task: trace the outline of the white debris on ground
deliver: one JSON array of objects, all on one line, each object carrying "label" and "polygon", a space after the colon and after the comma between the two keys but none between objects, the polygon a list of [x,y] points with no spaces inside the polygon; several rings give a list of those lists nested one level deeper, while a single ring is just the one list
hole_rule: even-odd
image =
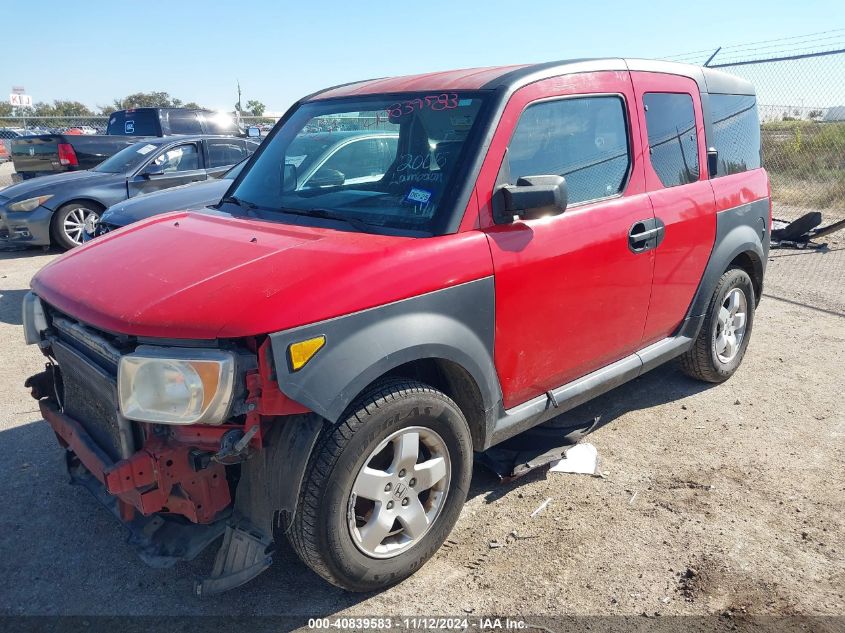
[{"label": "white debris on ground", "polygon": [[600,477],[598,452],[595,446],[590,443],[580,443],[566,450],[563,458],[551,463],[549,470],[551,472],[583,474],[587,474]]}]

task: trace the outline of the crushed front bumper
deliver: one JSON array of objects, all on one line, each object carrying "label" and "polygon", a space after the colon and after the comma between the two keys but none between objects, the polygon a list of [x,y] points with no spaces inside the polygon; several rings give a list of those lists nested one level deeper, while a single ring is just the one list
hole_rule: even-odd
[{"label": "crushed front bumper", "polygon": [[[153,567],[168,567],[180,560],[191,560],[225,531],[227,520],[231,514],[229,490],[224,467],[214,463],[177,486],[167,485],[174,474],[183,474],[175,467],[178,460],[187,459],[187,454],[178,447],[146,447],[129,458],[115,462],[96,444],[82,424],[61,412],[52,401],[43,398],[39,403],[42,415],[54,431],[60,443],[68,450],[67,457],[68,469],[72,482],[84,486],[126,526],[130,533],[129,542],[136,547],[142,560]],[[190,520],[177,516],[169,511],[178,512]],[[197,514],[207,507],[209,514]]]}]

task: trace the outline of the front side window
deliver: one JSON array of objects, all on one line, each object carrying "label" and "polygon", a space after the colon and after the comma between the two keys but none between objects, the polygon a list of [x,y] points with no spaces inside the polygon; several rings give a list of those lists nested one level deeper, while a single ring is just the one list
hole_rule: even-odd
[{"label": "front side window", "polygon": [[397,156],[398,134],[392,134],[381,137],[357,139],[337,149],[323,164],[319,169],[329,169],[341,172],[344,176],[344,183],[353,183],[379,180],[385,173]]},{"label": "front side window", "polygon": [[713,123],[713,142],[718,154],[718,168],[715,176],[724,176],[761,167],[761,149],[760,126],[755,97],[748,95],[733,95],[711,94],[710,99],[710,110]]},{"label": "front side window", "polygon": [[509,172],[508,181],[515,184],[519,177],[543,175],[562,175],[566,180],[569,205],[608,197],[620,193],[624,188],[630,165],[628,137],[624,101],[618,96],[597,96],[569,98],[539,103],[528,107],[521,116],[509,145],[506,159]]},{"label": "front side window", "polygon": [[162,153],[153,160],[153,164],[160,168],[164,173],[171,173],[195,170],[199,169],[199,158],[196,144],[192,143],[176,146]]},{"label": "front side window", "polygon": [[[158,149],[158,145],[143,142],[139,142],[128,146],[114,154],[93,168],[92,171],[107,173],[125,173],[138,167],[150,157],[151,153]],[[43,147],[50,147],[48,144]]]},{"label": "front side window", "polygon": [[694,109],[692,97],[688,94],[680,93],[647,93],[643,95],[651,164],[665,188],[696,182],[699,178],[698,143]]},{"label": "front side window", "polygon": [[478,93],[433,92],[349,98],[304,103],[264,144],[258,157],[240,177],[229,199],[258,211],[340,218],[360,227],[370,225],[376,233],[380,227],[426,233],[437,232],[454,211],[449,201],[457,182],[454,177],[472,141],[485,97]]}]

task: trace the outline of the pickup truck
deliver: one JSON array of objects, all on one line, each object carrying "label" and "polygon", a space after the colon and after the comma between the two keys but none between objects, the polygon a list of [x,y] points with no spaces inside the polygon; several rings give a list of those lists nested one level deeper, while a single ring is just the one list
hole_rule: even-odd
[{"label": "pickup truck", "polygon": [[110,115],[105,135],[89,135],[64,133],[36,135],[13,139],[11,145],[11,158],[15,166],[14,183],[39,176],[61,172],[91,169],[107,158],[144,137],[158,137],[181,134],[209,134],[239,136],[244,135],[237,123],[228,115],[205,110],[196,110],[181,108],[138,108],[116,111]]},{"label": "pickup truck", "polygon": [[[42,350],[49,365],[26,381],[64,451],[72,480],[86,486],[122,520],[145,559],[162,566],[221,543],[212,573],[194,587],[203,596],[241,585],[271,565],[276,539],[286,538],[302,561],[329,582],[352,591],[375,591],[402,581],[429,560],[460,519],[471,531],[472,514],[461,513],[470,485],[474,456],[676,358],[682,371],[703,382],[724,383],[739,369],[750,342],[768,258],[771,218],[769,179],[761,164],[760,127],[753,85],[717,70],[662,61],[610,58],[443,72],[346,84],[312,94],[295,103],[245,165],[216,208],[224,214],[180,212],[153,217],[103,236],[40,269],[22,303],[25,340]],[[309,168],[298,144],[304,137],[337,124],[395,133],[396,140],[375,136],[354,146],[355,157],[323,167],[317,188],[299,186]]]}]

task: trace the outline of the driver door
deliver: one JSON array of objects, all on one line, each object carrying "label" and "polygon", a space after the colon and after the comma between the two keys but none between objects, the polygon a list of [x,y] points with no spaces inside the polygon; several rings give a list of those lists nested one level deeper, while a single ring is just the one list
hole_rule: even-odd
[{"label": "driver door", "polygon": [[[644,186],[641,139],[631,81],[627,71],[578,74],[536,82],[516,92],[506,107],[478,182],[483,227],[487,215],[487,232],[495,271],[496,307],[495,361],[507,409],[520,404],[636,352],[640,345],[648,311],[655,255],[649,244],[632,243],[630,238],[653,220],[652,207]],[[494,226],[490,212],[493,192],[499,185],[514,184],[520,176],[560,174],[567,180],[568,206],[561,215]]]},{"label": "driver door", "polygon": [[190,142],[171,146],[159,152],[140,172],[130,179],[128,185],[128,193],[129,197],[191,183],[206,180],[207,176],[202,159],[202,155],[196,142]]}]

